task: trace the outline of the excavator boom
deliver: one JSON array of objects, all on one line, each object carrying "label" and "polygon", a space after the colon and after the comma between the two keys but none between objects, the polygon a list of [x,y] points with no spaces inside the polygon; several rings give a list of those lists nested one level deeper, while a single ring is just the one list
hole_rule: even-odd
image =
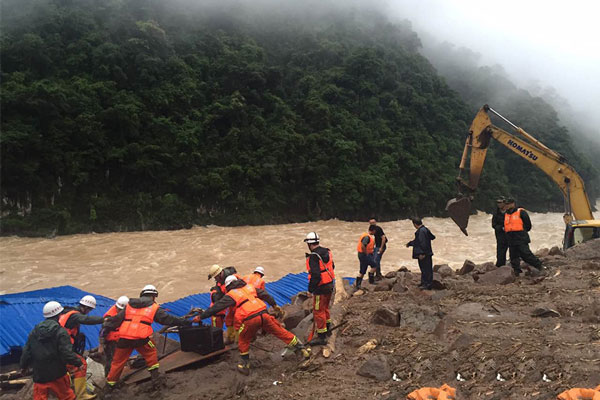
[{"label": "excavator boom", "polygon": [[[591,208],[582,178],[566,161],[564,157],[552,150],[520,128],[512,123],[485,104],[478,112],[471,125],[462,156],[457,180],[459,185],[459,197],[450,200],[447,204],[446,208],[450,216],[460,228],[463,233],[467,234],[467,228],[471,207],[471,202],[479,183],[490,141],[494,139],[547,174],[557,184],[565,199],[565,223],[574,220],[593,220]],[[492,124],[488,112],[494,113],[512,126],[520,136],[514,135]],[[467,162],[469,162],[468,175],[467,181],[463,177],[467,170]]]}]

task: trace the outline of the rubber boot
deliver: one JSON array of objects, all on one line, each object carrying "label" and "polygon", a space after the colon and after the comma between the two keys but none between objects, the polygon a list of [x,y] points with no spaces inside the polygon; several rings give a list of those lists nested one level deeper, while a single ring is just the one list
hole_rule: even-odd
[{"label": "rubber boot", "polygon": [[326,325],[327,331],[326,333],[327,337],[331,336],[332,334],[331,327],[332,329],[332,324],[331,322],[327,322]]},{"label": "rubber boot", "polygon": [[363,279],[362,277],[357,277],[355,281],[355,287],[356,289],[360,289],[361,288],[361,284]]},{"label": "rubber boot", "polygon": [[368,276],[369,284],[375,284],[375,274],[373,273],[368,273]]},{"label": "rubber boot", "polygon": [[149,371],[150,373],[152,385],[153,389],[157,390],[164,386],[166,386],[166,379],[164,375],[160,373],[158,368],[156,368]]},{"label": "rubber boot", "polygon": [[241,355],[241,360],[237,367],[238,371],[239,372],[244,375],[248,376],[250,373],[250,366],[249,355],[247,354],[245,355]]},{"label": "rubber boot", "polygon": [[327,336],[326,332],[322,332],[324,333],[318,333],[318,337],[309,342],[308,344],[312,346],[321,345],[326,345],[327,343]]},{"label": "rubber boot", "polygon": [[97,398],[96,394],[88,394],[87,391],[86,378],[84,377],[81,377],[73,379],[74,391],[77,400],[89,400]]}]

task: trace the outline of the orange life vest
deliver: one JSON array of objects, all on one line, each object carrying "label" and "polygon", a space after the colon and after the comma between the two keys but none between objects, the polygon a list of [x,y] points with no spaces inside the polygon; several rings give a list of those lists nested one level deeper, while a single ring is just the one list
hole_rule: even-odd
[{"label": "orange life vest", "polygon": [[524,230],[524,226],[523,221],[521,217],[521,211],[524,208],[519,208],[511,214],[505,213],[504,228],[505,232],[515,232]]},{"label": "orange life vest", "polygon": [[[107,335],[105,339],[107,341],[117,341],[120,337],[118,332],[120,328],[116,328],[114,331],[110,331]],[[105,319],[107,317],[113,317],[119,313],[120,309],[117,308],[114,304],[104,315]]]},{"label": "orange life vest", "polygon": [[369,242],[366,246],[366,254],[373,254],[374,250],[375,241],[374,240],[369,234],[370,233],[364,232],[360,237],[359,242],[358,240],[357,250],[359,253],[363,253],[362,248],[362,242],[363,238],[368,237],[370,238]]},{"label": "orange life vest", "polygon": [[455,400],[456,390],[444,383],[439,389],[437,388],[425,387],[414,391],[407,395],[407,399],[412,400]]},{"label": "orange life vest", "polygon": [[119,331],[120,338],[129,339],[144,339],[152,335],[153,331],[152,326],[151,326],[159,306],[156,302],[151,305],[143,308],[134,308],[127,304],[125,311],[125,317]]},{"label": "orange life vest", "polygon": [[227,294],[229,296],[235,301],[235,308],[234,327],[240,327],[243,322],[249,318],[263,311],[267,308],[265,303],[257,297],[256,289],[251,285],[248,284],[240,288],[230,290]]},{"label": "orange life vest", "polygon": [[265,282],[264,280],[259,273],[253,273],[243,278],[243,280],[249,285],[253,285],[256,289],[260,289],[265,290]]},{"label": "orange life vest", "polygon": [[[211,297],[210,307],[214,306],[213,295],[217,293],[217,291],[221,291],[220,286],[211,288],[211,294],[210,299]],[[225,317],[227,310],[228,309],[225,309],[220,311],[215,315],[218,316]]]},{"label": "orange life vest", "polygon": [[[227,293],[226,286],[225,284],[217,281],[216,282],[217,287],[219,287],[223,293]],[[244,280],[242,276],[237,273],[233,274],[238,280]]]},{"label": "orange life vest", "polygon": [[[333,265],[333,259],[331,251],[329,251],[329,260],[326,264],[317,252],[310,253],[315,255],[319,258],[320,274],[321,279],[318,285],[319,286],[325,285],[331,283],[335,278],[334,270]],[[308,280],[310,283],[311,277],[311,272],[309,263],[310,257],[306,257],[306,266],[308,273]]]},{"label": "orange life vest", "polygon": [[596,389],[576,388],[571,389],[565,391],[558,395],[557,399],[562,400],[578,400],[583,399],[600,400],[600,385]]},{"label": "orange life vest", "polygon": [[70,328],[66,328],[66,324],[71,315],[75,314],[80,312],[76,310],[71,310],[66,313],[62,314],[59,318],[59,324],[65,328],[69,334],[70,338],[72,344],[74,344],[76,336],[79,334],[79,325],[74,326],[76,327]]}]

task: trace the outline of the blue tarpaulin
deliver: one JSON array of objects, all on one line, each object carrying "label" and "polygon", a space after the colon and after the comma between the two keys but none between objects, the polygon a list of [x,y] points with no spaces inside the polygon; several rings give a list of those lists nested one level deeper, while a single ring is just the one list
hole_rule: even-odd
[{"label": "blue tarpaulin", "polygon": [[[42,309],[45,303],[52,300],[57,301],[63,305],[76,306],[81,298],[89,293],[71,286],[61,286],[47,289],[3,295],[0,296],[0,355],[4,355],[10,352],[11,348],[18,348],[24,346],[30,331],[37,324],[43,320]],[[271,294],[279,305],[287,304],[296,293],[306,289],[308,284],[307,273],[289,274],[277,281],[266,284],[266,291]],[[188,296],[172,302],[161,304],[161,307],[170,313],[180,316],[187,314],[192,307],[208,308],[210,304],[210,293],[201,293]],[[95,348],[98,344],[98,338],[101,325],[94,325],[90,326],[82,325],[81,330],[87,337],[86,349]],[[97,306],[89,315],[102,315],[114,304],[115,300],[95,294],[91,294],[96,298]],[[162,326],[158,324],[152,324],[155,331],[159,330]],[[174,339],[178,339],[178,335],[172,335]]]}]

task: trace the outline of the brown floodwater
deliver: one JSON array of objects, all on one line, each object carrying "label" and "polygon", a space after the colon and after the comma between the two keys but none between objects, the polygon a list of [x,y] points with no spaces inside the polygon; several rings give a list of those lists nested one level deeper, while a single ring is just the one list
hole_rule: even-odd
[{"label": "brown floodwater", "polygon": [[[123,295],[136,296],[145,284],[154,284],[160,292],[159,302],[171,301],[195,293],[208,291],[211,285],[207,278],[209,265],[234,266],[243,274],[250,273],[255,266],[262,265],[266,269],[266,281],[276,280],[287,274],[305,271],[304,253],[307,249],[303,241],[307,232],[317,231],[321,238],[321,244],[333,251],[337,276],[355,276],[358,270],[356,246],[360,234],[367,229],[369,223],[328,220],[316,222],[261,226],[222,227],[218,226],[197,227],[187,230],[69,235],[52,239],[8,237],[0,237],[0,293],[4,294],[63,285],[72,285],[81,289],[113,298]],[[480,212],[472,216],[469,223],[469,237],[464,236],[449,218],[425,218],[424,223],[438,238],[433,242],[434,264],[446,263],[453,267],[460,267],[466,258],[478,263],[495,260],[495,239],[491,224],[491,215]],[[390,241],[382,262],[383,273],[405,266],[418,271],[416,261],[411,259],[411,249],[405,247],[405,243],[414,237],[414,229],[409,219],[380,223]],[[534,251],[541,248],[562,245],[563,225],[561,213],[530,213],[533,225],[531,247]]]}]

